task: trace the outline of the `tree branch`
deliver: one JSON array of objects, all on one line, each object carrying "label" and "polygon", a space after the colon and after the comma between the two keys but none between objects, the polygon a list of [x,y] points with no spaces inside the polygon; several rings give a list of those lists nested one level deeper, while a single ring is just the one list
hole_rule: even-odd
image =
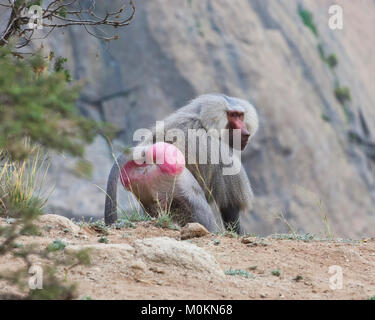
[{"label": "tree branch", "polygon": [[[33,37],[35,29],[29,27],[28,25],[30,18],[28,11],[32,2],[26,1],[18,7],[12,1],[8,0],[9,4],[1,4],[1,6],[9,8],[11,12],[7,26],[0,38],[0,46],[5,45],[11,37],[19,37],[20,44],[15,48],[21,48],[26,46],[33,40],[46,38],[51,32],[57,28],[64,28],[70,26],[82,26],[91,35],[97,38],[108,41],[118,39],[118,35],[108,36],[102,36],[95,33],[89,28],[103,26],[111,26],[115,28],[129,25],[135,14],[136,8],[132,0],[128,0],[119,8],[111,12],[107,12],[102,18],[95,12],[96,6],[95,0],[91,0],[87,8],[82,7],[80,1],[74,0],[69,1],[59,0],[51,1],[46,8],[42,8],[42,14],[41,16],[43,28],[49,29],[44,37]],[[126,10],[130,6],[130,14]],[[92,18],[87,17],[83,18],[83,14]]]}]

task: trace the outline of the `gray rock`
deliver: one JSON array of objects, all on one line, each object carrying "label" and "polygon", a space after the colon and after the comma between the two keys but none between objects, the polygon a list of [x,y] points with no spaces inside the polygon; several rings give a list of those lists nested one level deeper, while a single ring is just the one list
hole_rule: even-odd
[{"label": "gray rock", "polygon": [[167,237],[161,237],[157,238],[150,238],[142,240],[137,240],[133,243],[136,250],[136,257],[142,259],[147,264],[155,264],[153,263],[163,264],[169,266],[174,266],[178,268],[187,269],[192,271],[196,271],[198,275],[201,274],[210,275],[218,277],[222,277],[224,274],[214,257],[204,250],[193,244],[187,242],[183,242]]},{"label": "gray rock", "polygon": [[209,234],[209,232],[205,227],[198,223],[187,223],[181,230],[181,239],[184,240],[193,238],[198,237],[202,237],[208,234]]},{"label": "gray rock", "polygon": [[41,215],[38,219],[38,223],[39,223],[44,226],[50,226],[57,229],[64,230],[68,230],[72,233],[75,234],[79,232],[81,228],[69,219],[65,217],[59,215],[53,214],[44,214],[46,215]]},{"label": "gray rock", "polygon": [[99,244],[75,245],[71,245],[67,246],[64,250],[68,253],[76,253],[82,250],[89,250],[90,259],[92,264],[99,266],[103,264],[107,264],[111,265],[113,269],[118,270],[124,265],[125,265],[131,261],[133,261],[134,248],[132,246],[125,244],[107,244],[97,243]]}]

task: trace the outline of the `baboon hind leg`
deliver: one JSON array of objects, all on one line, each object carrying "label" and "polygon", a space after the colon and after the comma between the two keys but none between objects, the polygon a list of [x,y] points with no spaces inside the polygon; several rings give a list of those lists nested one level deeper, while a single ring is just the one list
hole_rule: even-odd
[{"label": "baboon hind leg", "polygon": [[181,205],[183,217],[181,218],[186,218],[184,223],[193,222],[197,222],[201,224],[209,231],[213,233],[220,231],[220,229],[210,206],[207,201],[204,193],[202,189],[199,184],[189,170],[185,168],[184,170],[178,178],[176,182],[175,190],[176,192],[176,198]]}]

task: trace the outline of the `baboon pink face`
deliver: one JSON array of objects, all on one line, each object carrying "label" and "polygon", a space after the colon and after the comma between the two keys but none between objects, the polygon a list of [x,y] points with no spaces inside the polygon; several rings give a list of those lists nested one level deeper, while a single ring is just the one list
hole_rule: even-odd
[{"label": "baboon pink face", "polygon": [[244,112],[240,111],[227,111],[227,117],[228,123],[226,127],[229,131],[229,138],[230,138],[229,142],[232,148],[233,146],[233,129],[237,129],[241,130],[241,151],[245,148],[247,143],[250,136],[250,134],[244,122]]},{"label": "baboon pink face", "polygon": [[169,143],[159,142],[147,148],[145,155],[146,155],[146,163],[140,164],[133,160],[126,163],[122,169],[120,179],[122,184],[127,190],[131,190],[131,186],[137,184],[153,184],[158,178],[165,177],[172,177],[180,174],[183,170],[185,166],[185,158],[179,149]]}]

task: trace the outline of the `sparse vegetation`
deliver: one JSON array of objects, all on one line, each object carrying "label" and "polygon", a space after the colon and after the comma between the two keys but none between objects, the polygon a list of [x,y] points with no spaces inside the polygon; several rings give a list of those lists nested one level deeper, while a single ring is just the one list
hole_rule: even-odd
[{"label": "sparse vegetation", "polygon": [[55,239],[47,248],[48,251],[50,252],[62,250],[67,246],[67,243],[63,240],[59,239]]},{"label": "sparse vegetation", "polygon": [[103,243],[108,244],[109,242],[108,238],[104,236],[101,236],[98,240],[99,243]]},{"label": "sparse vegetation", "polygon": [[238,221],[232,223],[228,223],[227,222],[226,227],[222,233],[220,233],[221,236],[225,236],[235,238],[240,238],[241,236],[236,232],[238,223]]},{"label": "sparse vegetation", "polygon": [[109,234],[108,227],[104,222],[103,219],[99,219],[94,221],[93,220],[91,217],[88,222],[84,222],[77,223],[82,227],[84,227],[85,226],[99,233],[104,235],[108,235]]},{"label": "sparse vegetation", "polygon": [[298,282],[304,279],[303,278],[301,275],[297,275],[296,277],[291,280]]},{"label": "sparse vegetation", "polygon": [[[347,121],[351,121],[351,113],[346,104],[352,100],[349,87],[341,87],[339,84],[339,80],[334,70],[338,65],[338,58],[336,54],[332,53],[327,57],[322,42],[319,42],[317,47],[321,60],[327,64],[332,72],[336,82],[334,92],[336,99],[339,101],[343,108]],[[316,26],[313,21],[313,17],[311,12],[305,9],[299,5],[298,12],[303,22],[314,34],[318,39],[319,37],[318,32]],[[326,115],[322,113],[322,118],[324,121],[331,122],[332,119]]]},{"label": "sparse vegetation", "polygon": [[220,239],[215,239],[214,241],[213,239],[213,243],[216,247],[217,246],[221,243]]},{"label": "sparse vegetation", "polygon": [[0,216],[19,218],[22,214],[23,210],[33,209],[36,213],[40,214],[42,209],[48,198],[48,195],[43,196],[42,187],[44,183],[49,165],[46,160],[46,156],[42,156],[41,147],[31,146],[28,140],[24,140],[22,148],[28,149],[30,157],[19,161],[11,161],[3,151],[4,158],[0,163]]},{"label": "sparse vegetation", "polygon": [[280,275],[280,270],[272,270],[271,273],[274,277],[275,276],[279,277]]},{"label": "sparse vegetation", "polygon": [[160,211],[158,212],[158,216],[156,219],[156,226],[160,227],[161,228],[167,228],[171,229],[178,230],[178,228],[174,223],[173,225],[171,214],[172,213],[164,211]]},{"label": "sparse vegetation", "polygon": [[225,271],[225,274],[228,275],[235,276],[239,276],[249,278],[254,278],[254,275],[253,275],[249,272],[245,270],[241,269],[234,269],[230,268],[230,269]]},{"label": "sparse vegetation", "polygon": [[334,69],[338,64],[338,59],[336,55],[336,54],[333,53],[331,54],[327,57],[322,43],[319,43],[318,46],[317,46],[320,57],[331,69]]},{"label": "sparse vegetation", "polygon": [[151,218],[147,213],[143,214],[138,210],[134,210],[128,211],[121,210],[119,215],[119,219],[127,220],[131,222],[152,221],[151,220]]},{"label": "sparse vegetation", "polygon": [[331,118],[327,115],[324,113],[323,112],[321,116],[323,120],[327,122],[331,122]]},{"label": "sparse vegetation", "polygon": [[286,218],[283,212],[277,213],[275,217],[286,225],[289,230],[289,232],[295,236],[297,236],[297,232],[295,228]]},{"label": "sparse vegetation", "polygon": [[309,10],[305,9],[301,6],[299,6],[298,11],[299,14],[305,26],[309,28],[313,33],[317,38],[318,36],[318,32],[315,24],[313,20],[313,15]]},{"label": "sparse vegetation", "polygon": [[351,97],[350,90],[348,87],[344,87],[336,86],[335,89],[335,95],[337,99],[341,104],[346,104],[344,103],[349,102],[351,101]]},{"label": "sparse vegetation", "polygon": [[326,59],[326,61],[328,65],[331,69],[334,69],[338,64],[338,59],[336,55],[337,54],[330,54]]},{"label": "sparse vegetation", "polygon": [[272,240],[273,239],[284,240],[296,240],[300,241],[309,242],[313,240],[314,238],[314,236],[308,233],[304,234],[275,234],[271,235]]},{"label": "sparse vegetation", "polygon": [[136,228],[136,224],[133,222],[126,219],[118,219],[115,224],[115,228],[117,229],[126,228]]},{"label": "sparse vegetation", "polygon": [[172,220],[173,213],[171,208],[172,206],[174,191],[176,179],[174,179],[174,182],[170,198],[172,198],[170,200],[166,199],[164,203],[162,205],[158,198],[156,200],[158,207],[156,222],[156,226],[160,227],[161,228],[167,228],[177,230],[179,229],[178,226],[173,223]]},{"label": "sparse vegetation", "polygon": [[316,200],[319,210],[320,211],[323,222],[326,228],[326,233],[330,240],[331,238],[331,241],[334,237],[334,236],[329,223],[327,214],[324,208],[323,207],[323,203],[321,199],[316,198]]}]

